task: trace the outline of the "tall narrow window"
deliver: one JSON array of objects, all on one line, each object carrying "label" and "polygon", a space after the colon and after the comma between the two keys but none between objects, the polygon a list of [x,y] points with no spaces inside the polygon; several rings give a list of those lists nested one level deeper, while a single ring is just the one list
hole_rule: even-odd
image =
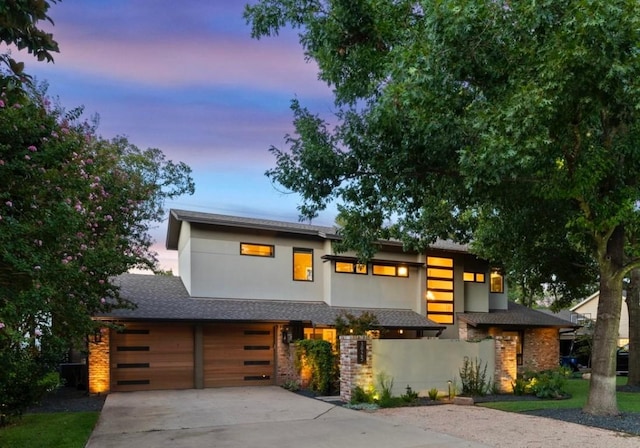
[{"label": "tall narrow window", "polygon": [[297,281],[313,281],[313,249],[293,248],[293,279]]},{"label": "tall narrow window", "polygon": [[454,266],[452,258],[436,257],[427,257],[427,317],[435,322],[443,324],[453,324],[454,320],[454,296],[453,292],[454,282]]},{"label": "tall narrow window", "polygon": [[490,275],[490,293],[504,293],[504,279],[502,274],[497,270],[493,270]]}]

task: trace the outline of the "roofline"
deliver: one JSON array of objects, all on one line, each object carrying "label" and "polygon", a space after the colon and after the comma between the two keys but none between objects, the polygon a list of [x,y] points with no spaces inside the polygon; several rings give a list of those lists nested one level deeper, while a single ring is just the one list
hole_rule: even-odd
[{"label": "roofline", "polygon": [[570,308],[570,311],[574,311],[578,308],[582,306],[591,301],[600,295],[600,291],[598,290],[588,297],[576,305]]}]

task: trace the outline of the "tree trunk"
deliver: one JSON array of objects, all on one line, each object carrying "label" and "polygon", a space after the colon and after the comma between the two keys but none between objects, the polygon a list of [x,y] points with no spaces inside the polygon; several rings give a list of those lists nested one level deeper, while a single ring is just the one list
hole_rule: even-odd
[{"label": "tree trunk", "polygon": [[623,260],[624,228],[618,227],[613,233],[607,242],[606,249],[599,252],[598,257],[600,276],[600,293],[593,342],[593,351],[591,377],[588,399],[583,409],[585,413],[596,415],[619,415],[616,393],[616,352],[622,301],[622,279],[619,275]]},{"label": "tree trunk", "polygon": [[631,281],[627,292],[627,296],[626,300],[629,318],[629,370],[627,384],[633,386],[640,386],[640,269],[634,269],[631,273]]}]

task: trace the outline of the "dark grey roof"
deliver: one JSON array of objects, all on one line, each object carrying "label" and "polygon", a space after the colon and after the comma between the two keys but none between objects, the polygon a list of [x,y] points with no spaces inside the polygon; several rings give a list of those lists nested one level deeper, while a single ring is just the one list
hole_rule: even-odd
[{"label": "dark grey roof", "polygon": [[473,326],[509,326],[532,327],[554,327],[559,328],[578,327],[580,326],[568,321],[512,302],[508,302],[508,310],[491,310],[488,312],[481,312],[459,313],[457,318]]},{"label": "dark grey roof", "polygon": [[[192,223],[198,223],[229,228],[273,231],[295,235],[315,236],[321,239],[335,240],[340,238],[337,233],[339,229],[335,227],[321,226],[309,224],[279,221],[208,213],[182,210],[172,209],[169,214],[166,244],[166,248],[170,250],[177,250],[180,228],[180,222],[184,221]],[[450,240],[438,240],[430,245],[431,249],[468,253],[468,245],[456,243]],[[398,241],[384,241],[384,244],[399,246],[403,244]]]},{"label": "dark grey roof", "polygon": [[95,316],[100,319],[195,321],[254,321],[277,322],[302,321],[319,325],[332,325],[338,315],[344,312],[358,315],[366,311],[374,313],[382,327],[397,328],[442,329],[444,327],[411,310],[403,309],[388,309],[332,307],[323,302],[316,302],[273,300],[251,300],[200,298],[190,297],[179,277],[132,274],[123,274],[117,278],[116,284],[120,285],[120,293],[122,297],[131,301],[138,306],[134,309],[117,309],[107,314]]}]

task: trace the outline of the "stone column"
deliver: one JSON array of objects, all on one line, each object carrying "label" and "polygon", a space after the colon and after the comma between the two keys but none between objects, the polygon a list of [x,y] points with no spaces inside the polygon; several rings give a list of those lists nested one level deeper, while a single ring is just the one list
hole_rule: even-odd
[{"label": "stone column", "polygon": [[91,336],[89,337],[88,350],[88,390],[90,394],[102,394],[110,392],[110,331],[107,327],[100,330],[101,336],[101,342],[95,342]]},{"label": "stone column", "polygon": [[516,343],[515,339],[511,337],[495,336],[495,362],[494,381],[500,393],[511,393],[513,390],[513,384],[516,380],[517,374]]},{"label": "stone column", "polygon": [[[340,398],[345,401],[350,401],[352,391],[355,387],[359,386],[366,390],[373,384],[372,347],[372,339],[366,336],[354,336],[348,335],[339,337],[340,343]],[[366,353],[361,352],[363,347]],[[360,340],[360,352],[358,345]]]}]

